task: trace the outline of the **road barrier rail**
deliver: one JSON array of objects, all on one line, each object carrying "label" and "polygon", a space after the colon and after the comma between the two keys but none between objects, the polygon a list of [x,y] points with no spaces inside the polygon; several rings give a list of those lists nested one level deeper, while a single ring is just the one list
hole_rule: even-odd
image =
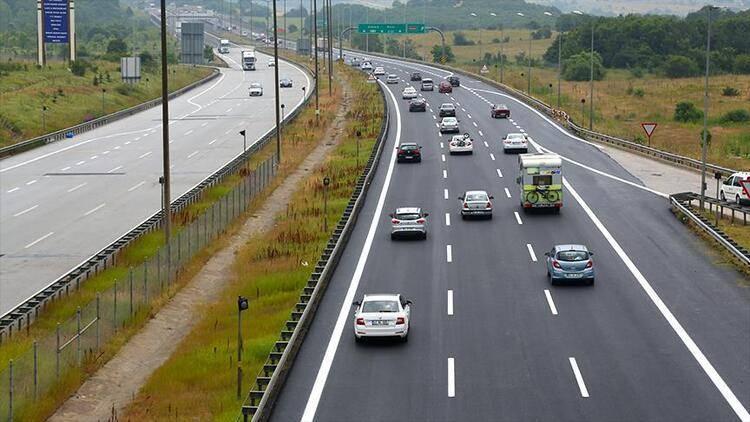
[{"label": "road barrier rail", "polygon": [[[542,101],[519,90],[486,77],[469,71],[441,64],[417,60],[358,50],[348,50],[360,55],[366,55],[398,60],[436,68],[476,79],[505,92],[529,105],[549,117],[559,122],[573,134],[587,140],[591,140],[610,145],[673,164],[695,170],[701,170],[702,166],[701,161],[623,139],[589,130],[573,121],[569,115],[562,110],[558,110]],[[718,172],[727,177],[738,170],[707,163],[706,170],[712,174]]]},{"label": "road barrier rail", "polygon": [[[701,215],[700,211],[695,209],[693,202],[700,201],[700,195],[692,192],[672,194],[669,198],[673,208],[683,214],[697,226],[723,246],[741,262],[750,267],[750,252],[731,238],[707,218]],[[732,221],[734,221],[734,211],[738,210],[743,213],[743,221],[746,225],[748,209],[720,201],[713,198],[706,198],[703,200],[715,208],[710,209],[713,212],[724,212],[724,208],[730,208],[732,211]]]},{"label": "road barrier rail", "polygon": [[[41,146],[51,143],[68,139],[68,134],[78,135],[133,115],[157,106],[161,104],[161,98],[157,98],[126,109],[115,112],[80,124],[11,145],[0,148],[0,159],[7,157]],[[195,88],[199,87],[208,83],[219,77],[220,71],[214,67],[212,73],[198,81],[192,83],[169,94],[169,99],[175,98]]]},{"label": "road barrier rail", "polygon": [[368,161],[357,181],[349,201],[324,250],[313,271],[280,335],[279,339],[274,345],[266,361],[247,395],[237,419],[247,421],[250,416],[253,421],[267,421],[270,417],[273,408],[311,324],[318,306],[352,233],[359,214],[364,205],[367,192],[374,176],[388,135],[390,125],[387,102],[382,86],[378,84],[381,97],[384,103],[384,116],[379,134]]}]

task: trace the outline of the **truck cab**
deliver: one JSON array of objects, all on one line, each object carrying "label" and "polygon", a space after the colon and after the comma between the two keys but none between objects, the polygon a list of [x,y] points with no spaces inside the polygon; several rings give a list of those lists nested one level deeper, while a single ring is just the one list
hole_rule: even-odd
[{"label": "truck cab", "polygon": [[242,51],[242,60],[241,64],[244,71],[252,71],[256,70],[256,58],[254,49],[247,51]]},{"label": "truck cab", "polygon": [[230,52],[229,47],[229,40],[227,39],[221,39],[219,43],[219,45],[218,50],[220,54],[227,54]]},{"label": "truck cab", "polygon": [[557,214],[563,205],[562,173],[562,159],[557,154],[545,153],[533,153],[531,154],[520,154],[518,159],[519,167],[519,175],[516,181],[519,185],[521,205],[525,211],[534,208],[552,208]]}]

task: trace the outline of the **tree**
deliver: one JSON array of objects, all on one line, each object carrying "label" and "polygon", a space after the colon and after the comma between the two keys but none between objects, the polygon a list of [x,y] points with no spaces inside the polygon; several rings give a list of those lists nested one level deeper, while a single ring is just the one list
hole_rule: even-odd
[{"label": "tree", "polygon": [[[437,63],[441,63],[442,51],[442,45],[435,44],[430,51],[433,58],[433,62]],[[447,45],[446,44],[445,49],[446,62],[455,62],[455,56],[451,49],[451,46]]]},{"label": "tree", "polygon": [[367,36],[363,34],[355,33],[352,37],[352,44],[354,48],[367,51],[369,46],[369,51],[378,52],[383,52],[384,48],[381,39],[379,35],[369,35],[369,43],[367,40]]},{"label": "tree", "polygon": [[288,33],[296,33],[298,31],[298,27],[296,25],[292,24],[291,23],[288,27]]},{"label": "tree", "polygon": [[685,56],[675,55],[670,55],[667,59],[663,66],[663,70],[666,76],[673,78],[680,78],[694,76],[700,72],[695,61]]},{"label": "tree", "polygon": [[155,66],[156,62],[153,55],[149,52],[147,51],[143,51],[145,52],[141,52],[139,56],[141,60],[141,64],[144,68],[146,67],[150,67]]},{"label": "tree", "polygon": [[473,45],[476,43],[472,40],[469,40],[463,32],[458,31],[453,33],[453,36],[454,40],[453,44],[457,46],[464,46]]},{"label": "tree", "polygon": [[128,47],[124,40],[119,38],[111,39],[107,45],[107,54],[120,55],[124,55],[128,53]]},{"label": "tree", "polygon": [[[562,75],[565,80],[572,81],[584,81],[590,79],[591,53],[579,53],[563,61],[562,66]],[[602,80],[605,74],[605,70],[602,64],[601,56],[596,52],[594,52],[593,63],[593,76],[594,80]]]},{"label": "tree", "polygon": [[697,109],[693,103],[684,101],[676,104],[674,115],[674,120],[679,122],[694,123],[700,120],[703,116],[703,112]]},{"label": "tree", "polygon": [[207,62],[211,62],[214,58],[214,54],[213,49],[211,46],[204,46],[203,54],[204,58]]},{"label": "tree", "polygon": [[750,54],[740,54],[735,57],[735,61],[734,65],[735,67],[734,72],[742,74],[750,74]]}]

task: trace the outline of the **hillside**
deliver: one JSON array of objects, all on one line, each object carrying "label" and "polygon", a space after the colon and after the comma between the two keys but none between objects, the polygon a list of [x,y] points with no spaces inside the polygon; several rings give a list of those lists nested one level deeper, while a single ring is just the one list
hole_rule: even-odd
[{"label": "hillside", "polygon": [[[529,2],[546,6],[555,7],[565,12],[571,12],[575,10],[579,10],[596,15],[611,16],[634,13],[684,16],[701,8],[707,3],[702,0],[674,0],[655,2],[648,0],[618,0],[606,2],[595,0],[529,0]],[[735,10],[743,10],[750,6],[746,0],[718,0],[712,3],[720,7],[726,7]]]}]

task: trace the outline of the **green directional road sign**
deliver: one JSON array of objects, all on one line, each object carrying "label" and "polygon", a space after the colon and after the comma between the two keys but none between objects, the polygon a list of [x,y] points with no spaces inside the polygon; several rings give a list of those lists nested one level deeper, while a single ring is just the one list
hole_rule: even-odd
[{"label": "green directional road sign", "polygon": [[360,23],[358,26],[358,32],[365,34],[418,34],[425,33],[426,29],[424,24],[413,23],[403,24],[376,24]]}]

